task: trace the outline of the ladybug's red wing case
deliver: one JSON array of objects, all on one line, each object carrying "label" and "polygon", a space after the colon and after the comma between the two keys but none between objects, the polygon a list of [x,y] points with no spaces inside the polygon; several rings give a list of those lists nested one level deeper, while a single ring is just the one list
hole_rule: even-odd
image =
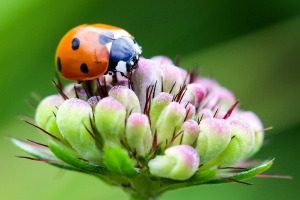
[{"label": "ladybug's red wing case", "polygon": [[125,72],[132,69],[139,59],[141,52],[141,48],[137,44],[132,36],[126,31],[120,28],[103,24],[96,24],[94,25],[81,25],[70,30],[61,40],[57,48],[56,55],[56,65],[58,70],[64,78],[72,80],[93,80],[103,75],[109,71],[115,72],[120,71]]}]

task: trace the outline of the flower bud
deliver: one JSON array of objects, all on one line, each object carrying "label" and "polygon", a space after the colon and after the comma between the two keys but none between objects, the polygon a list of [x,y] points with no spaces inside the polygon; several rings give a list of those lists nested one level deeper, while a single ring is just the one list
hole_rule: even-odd
[{"label": "flower bud", "polygon": [[91,126],[90,119],[92,115],[92,110],[90,105],[86,102],[82,100],[78,99],[73,99],[73,98],[65,101],[59,108],[56,119],[57,125],[60,131],[63,136],[69,143],[78,153],[83,158],[92,162],[99,163],[101,159],[101,155],[100,151],[97,147],[96,143],[89,131],[92,130]]},{"label": "flower bud", "polygon": [[189,102],[193,104],[196,108],[198,108],[201,102],[205,96],[206,91],[205,90],[200,84],[195,83],[187,85],[187,90],[182,100],[183,103]]},{"label": "flower bud", "polygon": [[184,122],[180,130],[176,133],[176,137],[174,141],[172,143],[173,146],[181,144],[191,145],[192,147],[195,142],[199,134],[200,129],[198,124],[196,121],[192,120],[188,120]]},{"label": "flower bud", "polygon": [[88,96],[86,92],[82,86],[82,85],[75,83],[71,83],[64,87],[63,93],[64,92],[69,98],[76,98],[77,96],[81,99],[87,100],[88,98]]},{"label": "flower bud", "polygon": [[158,119],[160,115],[163,110],[172,100],[172,95],[171,95],[168,93],[161,92],[153,99],[151,104],[150,111],[151,126],[153,127],[152,131],[154,131],[154,129],[156,126],[157,119]]},{"label": "flower bud", "polygon": [[183,106],[176,102],[171,102],[169,105],[164,108],[157,121],[156,127],[158,144],[160,144],[163,146],[171,141],[172,137],[180,128],[184,120],[186,114],[186,110]]},{"label": "flower bud", "polygon": [[188,79],[188,73],[180,68],[174,65],[170,64],[161,64],[160,67],[162,71],[163,75],[163,92],[170,92],[174,95],[178,93],[180,89],[180,87],[182,87]]},{"label": "flower bud", "polygon": [[201,109],[198,114],[198,117],[204,119],[209,118],[213,118],[214,114],[212,111],[212,110],[205,108],[203,109]]},{"label": "flower bud", "polygon": [[146,115],[137,113],[133,113],[128,117],[126,125],[126,137],[128,144],[131,149],[131,150],[136,151],[137,155],[144,157],[148,154],[151,149],[152,145],[152,140],[153,140],[150,126],[148,118]]},{"label": "flower bud", "polygon": [[228,146],[224,152],[215,160],[215,163],[213,161],[212,163],[217,164],[221,166],[227,166],[231,165],[248,157],[249,157],[249,155],[253,150],[255,143],[255,138],[253,129],[252,129],[248,123],[237,119],[231,119],[230,122],[231,132],[232,138]]},{"label": "flower bud", "polygon": [[223,119],[212,118],[208,118],[203,120],[202,120],[200,124],[200,131],[199,136],[197,142],[197,149],[203,163],[206,163],[213,159],[224,151],[227,147],[230,141],[231,137],[230,126],[228,122],[227,121]]},{"label": "flower bud", "polygon": [[206,108],[207,108],[211,109],[217,105],[218,111],[218,113],[225,114],[236,101],[235,97],[232,92],[231,92],[225,88],[220,86],[215,86],[210,92],[207,98],[209,100],[207,103]]},{"label": "flower bud", "polygon": [[38,126],[39,126],[52,134],[57,137],[61,139],[63,139],[63,138],[57,126],[56,121],[56,117],[57,111],[59,107],[64,101],[64,100],[61,96],[57,95],[53,95],[47,97],[41,101],[37,108],[35,115],[35,120]]},{"label": "flower bud", "polygon": [[194,83],[200,84],[206,91],[211,91],[215,89],[213,88],[219,87],[219,86],[218,82],[214,80],[209,78],[205,78],[201,77],[200,79],[200,77],[196,77],[194,81]]},{"label": "flower bud", "polygon": [[239,111],[235,116],[246,122],[251,126],[254,131],[255,137],[255,144],[252,151],[249,156],[251,156],[257,152],[261,147],[263,145],[264,135],[264,129],[262,123],[258,117],[252,112],[245,112]]},{"label": "flower bud", "polygon": [[183,135],[182,144],[193,145],[197,138],[199,134],[200,130],[200,128],[196,121],[192,120],[189,120],[184,122],[182,127],[183,133]]},{"label": "flower bud", "polygon": [[165,155],[157,155],[154,159],[150,160],[148,164],[150,172],[152,175],[160,177],[169,178],[175,180],[187,180],[197,171],[200,161],[197,151],[193,148],[187,145],[178,145],[169,148],[165,150]]},{"label": "flower bud", "polygon": [[187,115],[186,119],[193,119],[195,115],[196,111],[196,109],[194,105],[190,103],[189,103],[185,106],[186,108]]},{"label": "flower bud", "polygon": [[163,76],[161,68],[159,66],[160,64],[154,61],[147,59],[145,59],[141,58],[138,63],[138,68],[134,71],[132,75],[132,79],[134,86],[134,90],[140,101],[141,109],[143,110],[145,106],[146,98],[147,88],[156,84],[156,87],[154,92],[155,96],[160,91],[162,86],[162,82],[161,81]]},{"label": "flower bud", "polygon": [[173,61],[169,58],[165,56],[155,56],[150,59],[157,62],[160,64],[173,64]]},{"label": "flower bud", "polygon": [[95,122],[97,130],[98,130],[103,137],[106,145],[120,145],[120,139],[122,138],[125,131],[125,127],[126,111],[124,106],[112,97],[107,97],[99,101],[95,108]]},{"label": "flower bud", "polygon": [[112,88],[111,88],[109,92],[109,95],[118,101],[125,107],[127,112],[136,112],[140,113],[141,112],[140,105],[138,98],[134,92],[130,89],[128,87],[122,86],[116,86]]}]

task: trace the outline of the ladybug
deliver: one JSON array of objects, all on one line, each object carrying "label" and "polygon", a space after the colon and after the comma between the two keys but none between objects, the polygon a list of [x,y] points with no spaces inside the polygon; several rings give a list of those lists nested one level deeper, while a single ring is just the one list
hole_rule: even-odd
[{"label": "ladybug", "polygon": [[124,75],[126,73],[134,69],[142,53],[141,47],[138,45],[133,36],[123,29],[118,27],[104,24],[94,24],[92,25],[81,25],[74,28],[67,32],[58,45],[55,56],[57,69],[64,78],[71,80],[76,80],[81,81],[92,80],[106,74],[114,75],[119,72]]}]

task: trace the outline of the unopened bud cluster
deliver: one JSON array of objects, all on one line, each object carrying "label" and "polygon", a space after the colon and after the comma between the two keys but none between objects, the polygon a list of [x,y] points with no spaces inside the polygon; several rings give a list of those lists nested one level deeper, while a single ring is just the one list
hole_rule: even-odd
[{"label": "unopened bud cluster", "polygon": [[[95,172],[108,177],[133,177],[142,176],[153,181],[165,180],[176,181],[189,181],[203,172],[214,171],[210,179],[214,180],[221,179],[219,169],[235,165],[247,159],[258,151],[262,145],[264,137],[263,126],[260,120],[254,113],[241,110],[236,99],[232,93],[213,80],[196,76],[176,66],[166,57],[158,56],[151,59],[140,59],[138,66],[129,77],[118,76],[117,82],[113,81],[110,76],[104,76],[95,81],[79,84],[72,84],[66,87],[60,92],[65,95],[54,95],[44,98],[40,103],[36,111],[35,119],[36,125],[50,134],[48,154],[52,156],[50,160],[54,165],[88,173]],[[124,179],[112,178],[108,182],[124,185]],[[128,180],[130,187],[135,187],[132,182]]]}]

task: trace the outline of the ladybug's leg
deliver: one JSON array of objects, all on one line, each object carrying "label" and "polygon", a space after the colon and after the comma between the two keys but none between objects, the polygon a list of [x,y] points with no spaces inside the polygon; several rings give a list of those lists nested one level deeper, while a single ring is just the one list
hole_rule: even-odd
[{"label": "ladybug's leg", "polygon": [[132,69],[132,66],[131,65],[127,63],[126,66],[126,70],[128,74]]},{"label": "ladybug's leg", "polygon": [[116,85],[118,83],[117,72],[115,71],[113,72],[112,73],[112,85]]}]

